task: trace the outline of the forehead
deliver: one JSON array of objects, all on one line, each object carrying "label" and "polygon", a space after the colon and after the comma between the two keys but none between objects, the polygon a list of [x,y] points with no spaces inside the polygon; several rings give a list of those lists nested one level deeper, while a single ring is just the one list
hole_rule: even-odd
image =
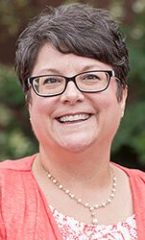
[{"label": "forehead", "polygon": [[57,71],[60,73],[64,73],[68,71],[69,73],[72,71],[78,73],[82,71],[93,70],[108,70],[112,69],[112,67],[95,59],[82,56],[80,56],[70,53],[64,54],[66,53],[62,53],[56,49],[53,45],[49,44],[44,44],[46,45],[42,46],[38,53],[35,63],[32,73],[33,74],[47,74],[47,72],[53,72]]}]

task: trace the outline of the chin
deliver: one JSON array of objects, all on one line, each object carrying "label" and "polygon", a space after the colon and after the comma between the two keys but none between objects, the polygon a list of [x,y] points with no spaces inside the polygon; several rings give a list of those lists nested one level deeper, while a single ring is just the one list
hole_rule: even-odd
[{"label": "chin", "polygon": [[78,152],[82,152],[89,148],[89,147],[93,145],[96,140],[96,133],[93,128],[93,131],[82,131],[74,132],[70,134],[66,134],[60,135],[60,133],[58,137],[58,134],[56,139],[55,137],[56,144],[60,146],[62,148],[68,151],[78,153]]},{"label": "chin", "polygon": [[83,141],[76,143],[77,142],[73,143],[74,142],[67,143],[69,142],[61,144],[60,143],[60,147],[66,150],[74,153],[78,153],[86,151],[92,144],[93,146],[93,142],[91,141],[88,142]]}]

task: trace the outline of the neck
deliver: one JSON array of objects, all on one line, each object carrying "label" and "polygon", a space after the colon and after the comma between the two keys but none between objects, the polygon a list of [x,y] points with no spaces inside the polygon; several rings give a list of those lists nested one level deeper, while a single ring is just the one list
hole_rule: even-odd
[{"label": "neck", "polygon": [[44,149],[41,145],[40,148],[40,152],[37,160],[39,167],[43,166],[46,170],[47,171],[48,170],[58,179],[62,182],[66,182],[70,181],[72,183],[77,182],[82,184],[82,182],[89,187],[89,185],[93,186],[93,183],[95,188],[98,183],[99,186],[103,184],[103,183],[106,184],[106,182],[110,176],[110,150],[109,148],[107,152],[105,147],[103,151],[99,146],[98,150],[96,147],[94,151],[92,149],[88,149],[82,152],[76,153],[62,150],[58,149],[54,151],[53,149]]}]

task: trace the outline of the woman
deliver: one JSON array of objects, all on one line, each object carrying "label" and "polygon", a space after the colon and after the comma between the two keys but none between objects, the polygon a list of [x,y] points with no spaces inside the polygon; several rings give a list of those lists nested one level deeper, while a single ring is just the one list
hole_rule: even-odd
[{"label": "woman", "polygon": [[124,114],[127,92],[128,55],[125,43],[118,29],[117,25],[109,16],[107,11],[93,8],[83,4],[70,4],[61,6],[55,9],[47,10],[36,18],[24,31],[19,37],[16,55],[16,68],[27,100],[31,124],[35,135],[39,143],[39,153],[16,161],[6,161],[0,166],[1,186],[1,204],[0,233],[1,239],[84,239],[107,239],[111,240],[136,239],[143,240],[145,225],[145,174],[137,170],[130,170],[114,164],[110,160],[110,151],[112,142]]}]

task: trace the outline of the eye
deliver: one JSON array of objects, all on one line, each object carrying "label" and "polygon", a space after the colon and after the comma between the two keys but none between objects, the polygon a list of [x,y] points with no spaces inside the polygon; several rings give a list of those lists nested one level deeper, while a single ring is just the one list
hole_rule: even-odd
[{"label": "eye", "polygon": [[85,81],[90,80],[97,80],[97,81],[102,79],[101,76],[101,74],[96,72],[97,73],[93,72],[95,73],[87,73],[83,75],[82,76],[82,80],[87,80]]},{"label": "eye", "polygon": [[43,85],[50,84],[57,84],[62,82],[62,79],[60,77],[54,76],[46,76],[48,77],[43,77],[42,81],[43,83]]},{"label": "eye", "polygon": [[86,77],[86,79],[100,79],[98,75],[96,74],[88,74]]}]

